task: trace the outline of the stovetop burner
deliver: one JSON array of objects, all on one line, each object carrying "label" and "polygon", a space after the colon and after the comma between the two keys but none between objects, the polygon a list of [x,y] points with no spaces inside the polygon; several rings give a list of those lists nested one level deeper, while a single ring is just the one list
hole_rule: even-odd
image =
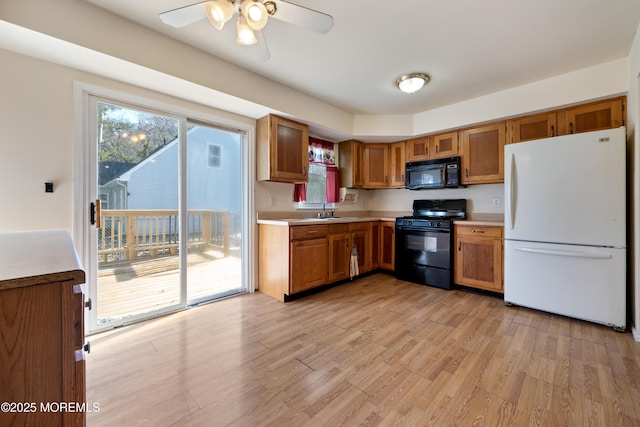
[{"label": "stovetop burner", "polygon": [[399,218],[403,220],[413,220],[415,223],[424,221],[437,222],[449,222],[456,219],[466,219],[466,199],[442,199],[440,200],[414,200],[413,205],[413,215]]}]

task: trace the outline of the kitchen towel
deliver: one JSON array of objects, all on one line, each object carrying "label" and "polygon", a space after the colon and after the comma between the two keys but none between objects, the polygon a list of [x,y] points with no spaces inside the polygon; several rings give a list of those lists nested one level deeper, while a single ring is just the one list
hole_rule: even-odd
[{"label": "kitchen towel", "polygon": [[354,244],[351,252],[350,261],[350,277],[352,280],[354,276],[358,276],[359,275],[358,254],[356,245]]}]

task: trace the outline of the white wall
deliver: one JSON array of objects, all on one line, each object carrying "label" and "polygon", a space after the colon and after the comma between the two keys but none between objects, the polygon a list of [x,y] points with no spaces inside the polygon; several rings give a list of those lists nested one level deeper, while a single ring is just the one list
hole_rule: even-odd
[{"label": "white wall", "polygon": [[[73,82],[79,81],[158,102],[203,115],[254,126],[255,120],[196,104],[51,63],[0,49],[0,62],[1,66],[0,91],[2,98],[0,107],[0,232],[52,228],[74,229],[74,127]],[[55,193],[44,193],[44,181],[53,181]]]}]

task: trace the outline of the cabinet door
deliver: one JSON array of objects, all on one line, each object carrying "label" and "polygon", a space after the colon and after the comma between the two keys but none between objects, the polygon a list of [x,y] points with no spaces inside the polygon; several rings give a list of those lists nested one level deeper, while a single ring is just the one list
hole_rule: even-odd
[{"label": "cabinet door", "polygon": [[476,128],[467,129],[462,132],[462,165],[463,169],[462,178],[462,184],[487,183],[494,183],[503,182],[504,178],[503,171],[503,159],[504,155],[503,150],[506,137],[506,122],[501,122]]},{"label": "cabinet door", "polygon": [[306,182],[308,177],[308,127],[303,124],[276,116],[270,115],[258,120],[256,140],[257,144],[257,179],[281,182]]},{"label": "cabinet door", "polygon": [[624,98],[616,98],[618,99],[595,103],[566,110],[566,117],[569,134],[593,131],[605,129],[616,128],[624,125]]},{"label": "cabinet door", "polygon": [[364,144],[364,184],[365,188],[384,188],[388,187],[389,179],[389,144]]},{"label": "cabinet door", "polygon": [[454,258],[454,277],[455,283],[462,285],[498,292],[503,292],[502,227],[492,226],[465,226],[455,225],[456,250]]},{"label": "cabinet door", "polygon": [[390,145],[390,187],[397,188],[404,188],[405,184],[405,168],[406,164],[405,159],[405,142],[400,142],[398,143],[394,143]]},{"label": "cabinet door", "polygon": [[[68,393],[69,385],[68,380],[73,381],[73,377],[69,379],[63,376],[64,365],[75,362],[71,342],[63,342],[62,329],[71,326],[61,320],[67,314],[62,312],[61,304],[63,283],[51,283],[0,291],[0,352],[2,359],[0,366],[0,402],[28,403],[33,402],[40,403],[73,401],[73,396]],[[39,405],[34,413],[21,411],[0,413],[0,425],[33,425],[50,426],[63,425],[64,412],[39,411]]]},{"label": "cabinet door", "polygon": [[380,221],[375,221],[370,223],[371,249],[371,270],[379,268],[380,250],[380,240],[381,236],[380,229]]},{"label": "cabinet door", "polygon": [[363,159],[364,161],[363,143],[353,140],[340,142],[338,145],[339,147],[339,161],[340,185],[349,188],[363,188],[364,186]]},{"label": "cabinet door", "polygon": [[557,120],[557,112],[551,112],[521,118],[509,121],[509,127],[510,132],[509,143],[514,143],[538,139],[552,137],[558,135]]},{"label": "cabinet door", "polygon": [[316,239],[297,241],[291,241],[290,278],[290,293],[292,294],[325,284],[327,283],[328,262],[327,261],[328,255],[327,238]]},{"label": "cabinet door", "polygon": [[328,239],[329,249],[329,265],[328,282],[330,283],[344,279],[349,277],[350,242],[348,233],[344,232],[342,233],[335,233],[330,234]]},{"label": "cabinet door", "polygon": [[459,143],[459,136],[458,131],[451,132],[437,135],[432,137],[430,145],[431,147],[430,152],[432,158],[448,157],[457,155],[459,150],[458,151]]},{"label": "cabinet door", "polygon": [[429,145],[430,137],[420,137],[405,141],[406,147],[406,161],[409,162],[425,160],[429,159]]},{"label": "cabinet door", "polygon": [[366,229],[354,231],[351,232],[351,248],[355,245],[358,255],[358,261],[359,273],[361,274],[371,270],[371,236],[368,223],[360,223],[360,225],[366,226]]},{"label": "cabinet door", "polygon": [[392,271],[394,270],[395,256],[395,222],[387,221],[381,222],[380,243],[381,245],[380,268]]}]

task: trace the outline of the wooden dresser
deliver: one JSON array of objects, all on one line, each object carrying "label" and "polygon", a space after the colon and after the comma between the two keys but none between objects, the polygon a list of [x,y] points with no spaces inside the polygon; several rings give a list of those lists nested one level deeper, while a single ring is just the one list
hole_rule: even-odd
[{"label": "wooden dresser", "polygon": [[0,425],[23,426],[85,426],[85,391],[84,326],[83,322],[84,300],[82,285],[85,281],[85,274],[81,267],[69,233],[65,230],[47,230],[11,233],[0,233],[0,405]]}]

